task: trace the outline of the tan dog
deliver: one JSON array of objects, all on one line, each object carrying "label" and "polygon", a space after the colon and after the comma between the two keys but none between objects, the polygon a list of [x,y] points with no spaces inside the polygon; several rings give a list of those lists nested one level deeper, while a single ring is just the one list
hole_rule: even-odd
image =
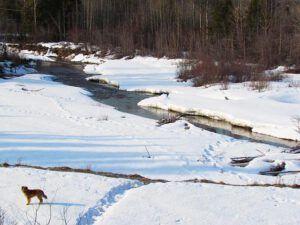
[{"label": "tan dog", "polygon": [[24,186],[21,187],[22,191],[25,196],[27,200],[27,205],[29,205],[31,201],[31,198],[36,197],[39,199],[39,204],[42,204],[43,202],[43,198],[47,199],[47,197],[42,190],[38,189],[28,189],[28,187]]}]

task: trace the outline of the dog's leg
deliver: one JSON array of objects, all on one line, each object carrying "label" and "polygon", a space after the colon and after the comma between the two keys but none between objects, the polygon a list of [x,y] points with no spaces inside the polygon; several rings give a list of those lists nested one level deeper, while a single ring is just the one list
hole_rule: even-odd
[{"label": "dog's leg", "polygon": [[41,195],[39,195],[38,198],[39,200],[39,204],[42,204],[43,203],[43,199]]},{"label": "dog's leg", "polygon": [[27,205],[29,205],[31,201],[31,198],[27,197]]}]

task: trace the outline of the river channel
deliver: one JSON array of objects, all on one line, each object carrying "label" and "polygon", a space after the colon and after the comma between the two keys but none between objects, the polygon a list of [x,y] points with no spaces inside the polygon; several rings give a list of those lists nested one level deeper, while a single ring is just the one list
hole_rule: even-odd
[{"label": "river channel", "polygon": [[[76,64],[65,62],[39,62],[37,68],[38,72],[46,74],[50,74],[55,76],[55,80],[63,83],[67,85],[79,87],[84,89],[92,93],[92,98],[97,101],[114,107],[118,110],[124,112],[152,119],[158,120],[172,116],[177,116],[178,114],[174,112],[170,112],[158,109],[148,108],[142,108],[137,105],[137,103],[146,98],[153,96],[154,95],[143,93],[131,92],[119,89],[102,84],[95,83],[85,80],[89,75],[83,73],[83,64]],[[183,116],[183,118],[195,125],[209,131],[225,135],[240,139],[245,139],[250,141],[261,142],[278,146],[293,147],[299,144],[299,142],[289,140],[285,140],[265,135],[254,133],[248,128],[238,127],[234,126],[229,123],[199,116]]]}]

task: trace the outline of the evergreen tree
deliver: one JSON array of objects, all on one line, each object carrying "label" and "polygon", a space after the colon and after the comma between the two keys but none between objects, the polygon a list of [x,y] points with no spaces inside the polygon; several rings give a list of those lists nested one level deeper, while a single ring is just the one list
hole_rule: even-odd
[{"label": "evergreen tree", "polygon": [[262,11],[261,0],[252,0],[250,3],[249,8],[247,14],[247,19],[246,21],[248,30],[252,33],[256,33],[260,30],[262,17]]},{"label": "evergreen tree", "polygon": [[221,36],[225,36],[229,34],[233,28],[233,10],[234,8],[232,0],[225,0],[223,1],[218,1],[213,9],[212,14],[212,26],[211,28],[212,32],[217,34]]}]

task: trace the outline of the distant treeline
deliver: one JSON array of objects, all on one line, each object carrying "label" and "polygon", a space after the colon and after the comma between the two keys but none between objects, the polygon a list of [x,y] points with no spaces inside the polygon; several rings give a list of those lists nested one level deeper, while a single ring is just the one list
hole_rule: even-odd
[{"label": "distant treeline", "polygon": [[185,52],[198,57],[213,56],[216,60],[224,58],[231,60],[240,60],[250,62],[259,62],[269,65],[280,63],[294,63],[299,61],[300,51],[300,39],[299,26],[300,6],[299,1],[293,0],[0,0],[0,30],[3,38],[12,38],[25,41],[53,41],[66,40],[78,42],[87,42],[95,44],[107,49],[117,49],[125,54],[131,54],[137,50],[141,53],[172,56],[183,56]]}]

